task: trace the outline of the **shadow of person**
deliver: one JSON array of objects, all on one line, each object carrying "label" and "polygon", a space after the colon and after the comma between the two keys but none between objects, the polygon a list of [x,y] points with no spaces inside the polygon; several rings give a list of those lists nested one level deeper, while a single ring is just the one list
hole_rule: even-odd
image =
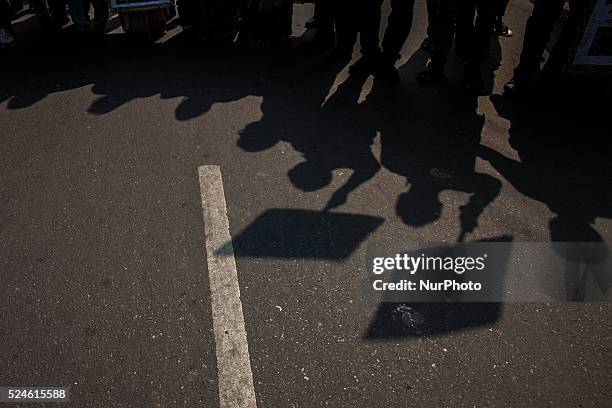
[{"label": "shadow of person", "polygon": [[349,257],[354,251],[385,220],[379,217],[328,211],[344,204],[349,194],[376,174],[380,167],[370,148],[376,133],[374,114],[362,110],[358,102],[365,79],[349,78],[336,87],[339,73],[345,66],[345,62],[315,61],[302,60],[297,64],[290,62],[272,67],[272,76],[276,83],[290,83],[284,92],[278,92],[278,87],[264,86],[261,91],[263,115],[260,120],[250,123],[240,130],[237,145],[243,150],[254,153],[269,149],[282,142],[287,143],[304,158],[286,172],[293,187],[305,192],[317,191],[330,185],[333,180],[333,171],[337,169],[349,169],[352,173],[348,180],[333,193],[322,211],[286,209],[270,209],[258,216],[255,221],[233,239],[236,256],[241,257],[343,260]]},{"label": "shadow of person", "polygon": [[612,218],[612,178],[610,170],[610,151],[596,139],[607,131],[606,123],[599,123],[603,117],[577,108],[572,110],[557,110],[551,101],[537,106],[524,106],[522,110],[513,110],[506,99],[495,94],[491,99],[500,115],[511,122],[509,142],[519,155],[520,161],[512,159],[486,146],[479,146],[478,155],[488,162],[521,193],[530,198],[544,203],[555,215],[549,223],[551,240],[558,242],[600,242],[604,239],[592,225],[597,217]]},{"label": "shadow of person", "polygon": [[[152,66],[157,62],[155,58],[159,55],[156,47],[146,48],[129,46],[124,35],[108,33],[119,25],[118,17],[115,15],[110,17],[106,27],[106,34],[104,44],[88,44],[79,37],[71,25],[60,31],[48,32],[42,29],[35,16],[30,17],[26,20],[18,22],[13,26],[19,33],[19,45],[12,56],[11,63],[0,68],[0,74],[11,79],[0,93],[0,103],[7,101],[8,110],[17,110],[31,107],[50,95],[80,88],[100,82],[120,83],[125,88],[127,80],[137,76],[144,69],[141,64],[137,70],[122,72],[123,76],[114,76],[127,61],[129,67],[136,63],[135,58],[153,49],[148,61]],[[139,78],[142,83],[144,78]]]},{"label": "shadow of person", "polygon": [[588,274],[592,276],[600,292],[606,294],[612,285],[612,279],[608,271],[601,267],[608,262],[610,252],[601,234],[594,226],[596,218],[612,218],[612,173],[610,169],[610,150],[606,143],[607,129],[605,108],[590,103],[583,89],[580,98],[566,97],[556,101],[551,94],[539,100],[537,105],[527,102],[517,107],[503,97],[494,94],[491,99],[499,114],[511,122],[509,143],[518,152],[519,160],[512,159],[495,150],[481,145],[478,154],[491,165],[522,194],[545,204],[554,215],[549,222],[550,239],[555,243],[552,247],[566,260],[565,277],[567,300],[572,301],[596,300],[585,295]]},{"label": "shadow of person", "polygon": [[[345,204],[349,194],[374,176],[380,168],[378,161],[374,156],[371,149],[373,141],[377,134],[377,119],[376,112],[369,112],[366,107],[362,107],[358,102],[364,83],[364,79],[349,77],[323,105],[320,114],[321,127],[333,122],[333,127],[327,129],[328,137],[320,135],[321,139],[315,144],[305,145],[303,151],[306,167],[317,168],[319,172],[331,176],[333,170],[344,168],[352,170],[352,174],[346,182],[333,193],[324,210],[329,210]],[[290,178],[295,186],[302,189],[308,188],[308,176],[302,172],[296,171],[297,165],[290,173]]]},{"label": "shadow of person", "polygon": [[404,223],[412,227],[421,227],[437,222],[443,209],[440,195],[444,190],[471,194],[469,201],[460,207],[461,231],[457,234],[460,242],[477,227],[480,214],[497,196],[501,188],[500,180],[475,170],[475,163],[484,117],[477,113],[477,96],[451,88],[437,92],[412,85],[407,91],[418,104],[412,103],[408,112],[397,113],[397,101],[388,103],[379,89],[379,82],[375,81],[373,90],[365,102],[383,106],[389,117],[380,122],[381,142],[381,164],[390,171],[405,178],[409,189],[399,196],[396,207],[397,214]]},{"label": "shadow of person", "polygon": [[[457,242],[465,241],[467,234],[475,230],[483,210],[498,196],[502,183],[493,176],[476,171],[475,165],[484,119],[477,111],[477,97],[447,83],[435,90],[418,86],[415,81],[405,81],[402,88],[391,95],[387,86],[376,80],[363,108],[376,108],[383,112],[377,127],[380,132],[381,154],[381,166],[404,178],[409,189],[398,196],[396,211],[401,220],[410,227],[417,228],[433,224],[440,218],[443,206],[440,196],[443,192],[471,194],[468,202],[458,208],[461,229],[457,233]],[[382,302],[364,336],[365,340],[379,340],[426,335],[440,335],[452,333],[459,330],[493,324],[501,318],[502,304],[498,302],[471,303],[449,302],[438,303],[434,302]],[[400,69],[401,73],[416,73],[422,65],[423,55],[419,50]]]},{"label": "shadow of person", "polygon": [[264,93],[262,106],[263,116],[259,121],[251,123],[239,132],[238,146],[247,151],[256,152],[268,149],[282,141],[289,143],[294,149],[302,154],[304,160],[296,165],[288,171],[288,176],[292,184],[298,189],[305,192],[317,191],[327,186],[332,182],[334,169],[349,169],[352,173],[348,180],[333,193],[324,209],[326,211],[339,207],[345,203],[349,194],[375,175],[380,167],[370,148],[376,135],[375,121],[372,114],[361,108],[358,102],[365,80],[351,77],[338,86],[331,96],[328,95],[337,76],[345,64],[328,62],[323,65],[310,66],[312,71],[299,76],[291,100],[273,93]]},{"label": "shadow of person", "polygon": [[105,115],[133,100],[151,97],[158,94],[161,99],[182,98],[175,109],[175,119],[179,121],[188,121],[206,114],[214,104],[235,101],[258,93],[257,79],[261,74],[262,62],[256,59],[241,55],[236,46],[210,46],[204,49],[196,44],[186,42],[184,36],[178,35],[160,44],[142,49],[129,49],[130,56],[112,69],[113,75],[99,77],[92,88],[92,92],[99,96],[86,111],[99,115]]}]

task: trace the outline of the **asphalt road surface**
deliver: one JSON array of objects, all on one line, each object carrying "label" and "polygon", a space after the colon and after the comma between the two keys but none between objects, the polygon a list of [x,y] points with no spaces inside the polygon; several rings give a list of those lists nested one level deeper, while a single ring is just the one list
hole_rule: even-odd
[{"label": "asphalt road surface", "polygon": [[[105,50],[78,49],[58,39],[42,38],[34,16],[24,14],[14,26],[20,47],[2,56],[0,95],[0,386],[70,386],[72,407],[220,407],[219,392],[227,387],[218,371],[206,242],[199,167],[210,165],[220,168],[238,279],[257,407],[609,407],[612,403],[612,308],[609,303],[471,304],[455,307],[431,306],[423,329],[413,330],[398,323],[394,306],[363,298],[359,289],[363,252],[371,242],[455,242],[463,234],[466,241],[505,237],[515,241],[608,241],[612,239],[612,176],[605,107],[582,91],[567,99],[535,97],[524,103],[509,102],[499,94],[518,60],[525,21],[532,7],[527,0],[512,1],[506,20],[516,36],[493,40],[485,96],[469,97],[461,90],[459,60],[452,55],[446,81],[435,87],[422,87],[414,80],[427,55],[418,49],[426,27],[424,1],[418,1],[414,29],[400,59],[401,83],[393,87],[370,78],[364,81],[348,77],[348,61],[338,62],[292,49],[280,54],[258,55],[227,46],[205,46],[185,42],[177,26],[151,47],[131,43],[121,32],[114,17]],[[309,6],[295,6],[295,42],[303,41],[303,24],[312,12]]]}]

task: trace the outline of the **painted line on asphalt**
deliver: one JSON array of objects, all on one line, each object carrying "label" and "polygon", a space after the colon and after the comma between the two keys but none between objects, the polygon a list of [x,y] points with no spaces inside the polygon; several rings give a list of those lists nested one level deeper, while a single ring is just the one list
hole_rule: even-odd
[{"label": "painted line on asphalt", "polygon": [[220,408],[256,408],[256,401],[246,333],[236,266],[230,232],[220,166],[200,166],[198,170],[204,221],[205,241],[211,298],[213,326],[216,348]]}]

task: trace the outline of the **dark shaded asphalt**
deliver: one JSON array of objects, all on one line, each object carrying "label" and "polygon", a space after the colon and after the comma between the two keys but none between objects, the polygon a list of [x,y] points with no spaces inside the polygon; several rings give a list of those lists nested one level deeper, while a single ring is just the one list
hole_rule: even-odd
[{"label": "dark shaded asphalt", "polygon": [[[35,19],[27,16],[15,27],[23,45],[3,61],[0,95],[0,385],[70,385],[73,406],[218,406],[215,361],[197,167],[208,163],[221,166],[238,269],[256,391],[259,407],[474,407],[607,407],[612,393],[612,309],[609,304],[478,304],[456,308],[430,307],[431,331],[417,332],[398,326],[393,307],[363,297],[359,289],[363,250],[372,242],[455,242],[464,228],[468,240],[509,236],[515,241],[609,241],[612,237],[612,186],[604,107],[585,97],[571,103],[537,98],[522,104],[510,103],[498,95],[516,63],[530,2],[514,1],[507,19],[517,36],[493,42],[492,55],[503,58],[500,66],[489,63],[488,86],[491,96],[470,97],[461,92],[459,61],[452,59],[447,81],[435,88],[421,88],[413,79],[427,57],[417,49],[425,27],[424,6],[419,1],[415,28],[400,60],[402,81],[397,87],[347,77],[346,64],[292,51],[272,56],[247,55],[231,47],[203,47],[185,43],[176,29],[148,49],[128,43],[122,34],[110,33],[106,51],[77,50],[54,43],[39,43]],[[300,31],[309,9],[299,5],[296,12],[296,29]],[[478,205],[462,210],[473,196]]]}]

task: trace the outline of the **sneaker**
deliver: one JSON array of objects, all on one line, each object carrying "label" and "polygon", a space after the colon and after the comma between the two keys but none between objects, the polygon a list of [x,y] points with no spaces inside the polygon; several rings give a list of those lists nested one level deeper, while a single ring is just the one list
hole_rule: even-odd
[{"label": "sneaker", "polygon": [[501,21],[500,21],[495,24],[495,26],[494,31],[497,36],[506,37],[512,37],[513,35],[513,31],[506,25]]},{"label": "sneaker", "polygon": [[12,34],[8,28],[0,28],[0,48],[10,47],[10,46],[14,45],[15,41],[13,36],[12,35]]}]

